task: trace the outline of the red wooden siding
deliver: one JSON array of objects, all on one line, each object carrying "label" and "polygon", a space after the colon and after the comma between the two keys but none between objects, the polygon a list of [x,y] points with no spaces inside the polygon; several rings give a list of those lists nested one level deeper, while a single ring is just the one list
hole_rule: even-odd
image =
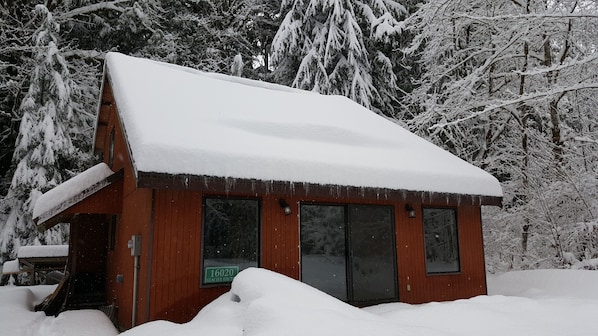
[{"label": "red wooden siding", "polygon": [[[155,190],[155,196],[151,294],[150,320],[165,319],[177,322],[186,322],[193,318],[201,308],[231,288],[227,286],[200,286],[201,278],[201,232],[203,195],[197,192],[185,191]],[[261,253],[260,266],[299,279],[299,245],[296,202],[294,206],[293,215],[285,216],[282,212],[278,203],[278,197],[271,195],[262,198]]]},{"label": "red wooden siding", "polygon": [[[155,198],[153,245],[150,319],[167,319],[173,321],[188,321],[198,312],[197,307],[207,304],[199,295],[201,219],[201,194],[192,192],[156,190]],[[212,297],[219,294],[208,295]]]},{"label": "red wooden siding", "polygon": [[299,229],[298,222],[298,203],[297,199],[289,197],[284,199],[291,207],[292,211],[292,215],[284,215],[279,203],[279,196],[273,195],[263,196],[262,203],[261,249],[261,267],[283,274],[295,279],[299,279],[300,271]]},{"label": "red wooden siding", "polygon": [[122,187],[122,181],[117,181],[94,194],[84,199],[64,212],[73,214],[82,213],[89,213],[93,214],[98,213],[100,214],[105,213],[120,213],[122,209],[122,199],[121,195]]},{"label": "red wooden siding", "polygon": [[[109,302],[114,302],[118,307],[119,322],[124,329],[132,326],[134,263],[134,258],[127,244],[132,235],[141,235],[142,255],[140,259],[137,312],[136,322],[141,323],[147,321],[147,304],[149,299],[146,295],[147,291],[147,276],[149,269],[148,257],[150,244],[150,230],[152,207],[152,189],[137,189],[128,149],[112,95],[110,87],[107,82],[104,89],[99,119],[98,131],[95,146],[97,151],[103,153],[104,162],[109,164],[110,133],[114,131],[114,157],[112,171],[124,170],[124,177],[120,189],[122,201],[122,214],[117,218],[114,250],[108,251],[107,280],[107,298]],[[117,275],[122,275],[125,280],[121,283],[116,283]]]},{"label": "red wooden siding", "polygon": [[[201,308],[228,290],[229,286],[200,287],[202,201],[203,193],[189,191],[155,190],[154,223],[151,280],[151,296],[149,320],[166,319],[177,322],[186,322],[193,318]],[[471,205],[457,209],[460,241],[461,273],[448,275],[427,275],[425,270],[424,247],[421,206],[414,204],[417,212],[416,218],[408,218],[404,203],[400,202],[351,200],[347,202],[332,198],[309,198],[308,202],[394,205],[395,211],[397,262],[400,302],[416,303],[464,298],[486,293],[483,253],[479,208]],[[292,209],[292,215],[285,216],[278,203],[279,195],[266,195],[262,197],[261,248],[260,266],[286,275],[296,279],[300,279],[299,220],[298,216],[300,197],[284,197]],[[233,196],[248,196],[240,193]]]},{"label": "red wooden siding", "polygon": [[399,211],[403,208],[399,205],[396,209],[397,241],[397,247],[399,282],[399,298],[401,302],[412,303],[420,303],[434,301],[452,300],[486,294],[485,270],[483,252],[483,247],[479,207],[469,206],[462,206],[457,208],[461,269],[461,273],[442,275],[436,274],[427,276],[425,265],[425,253],[421,205],[413,205],[416,210],[416,218],[408,219],[405,211]]}]

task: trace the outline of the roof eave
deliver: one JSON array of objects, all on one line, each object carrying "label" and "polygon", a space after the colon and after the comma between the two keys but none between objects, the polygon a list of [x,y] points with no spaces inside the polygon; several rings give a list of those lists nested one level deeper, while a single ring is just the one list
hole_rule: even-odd
[{"label": "roof eave", "polygon": [[498,196],[461,194],[427,191],[418,191],[370,187],[360,187],[287,181],[267,181],[255,179],[222,177],[201,175],[174,174],[138,171],[137,187],[144,188],[186,190],[200,191],[208,193],[222,193],[227,194],[231,193],[254,194],[276,194],[298,196],[321,197],[398,201],[418,203],[456,205],[485,205],[502,206],[502,197]]}]

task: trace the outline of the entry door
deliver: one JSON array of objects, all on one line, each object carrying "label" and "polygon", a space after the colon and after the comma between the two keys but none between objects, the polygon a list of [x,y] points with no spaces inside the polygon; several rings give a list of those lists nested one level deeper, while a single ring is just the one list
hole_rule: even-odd
[{"label": "entry door", "polygon": [[379,302],[394,301],[398,299],[397,290],[396,259],[394,233],[393,206],[301,204],[301,265],[302,281],[344,301],[355,304],[362,304]]}]

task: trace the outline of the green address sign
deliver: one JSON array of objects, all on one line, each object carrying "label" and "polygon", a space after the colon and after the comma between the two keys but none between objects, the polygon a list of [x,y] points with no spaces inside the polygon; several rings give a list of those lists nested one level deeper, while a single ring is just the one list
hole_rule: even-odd
[{"label": "green address sign", "polygon": [[233,278],[238,274],[239,270],[239,266],[222,266],[220,267],[206,267],[204,275],[204,284],[223,283],[228,282],[232,282]]}]

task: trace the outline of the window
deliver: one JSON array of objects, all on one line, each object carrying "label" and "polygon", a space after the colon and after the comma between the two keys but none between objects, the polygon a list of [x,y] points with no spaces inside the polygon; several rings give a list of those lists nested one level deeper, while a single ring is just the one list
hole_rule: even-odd
[{"label": "window", "polygon": [[114,147],[115,137],[114,128],[113,128],[110,133],[109,140],[109,160],[108,164],[110,168],[112,168],[114,163]]},{"label": "window", "polygon": [[456,213],[455,209],[443,208],[423,208],[423,220],[426,258],[426,269],[429,274],[460,272],[460,266],[459,247],[457,226]]},{"label": "window", "polygon": [[385,206],[306,204],[302,204],[300,211],[301,257],[301,277],[302,281],[344,301],[357,304],[362,303],[393,301],[397,299],[396,253],[394,235],[393,207]]},{"label": "window", "polygon": [[209,198],[205,198],[203,207],[202,280],[202,284],[218,284],[231,282],[234,276],[240,271],[246,268],[258,266],[258,258],[260,210],[259,200],[253,199]]}]

